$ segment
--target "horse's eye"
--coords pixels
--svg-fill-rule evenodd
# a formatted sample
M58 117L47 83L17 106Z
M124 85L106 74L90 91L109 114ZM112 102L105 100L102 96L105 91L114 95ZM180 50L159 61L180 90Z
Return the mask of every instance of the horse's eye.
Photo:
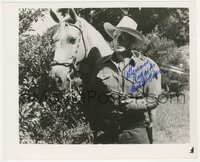
M71 38L69 41L69 43L74 44L76 43L76 39L75 38Z

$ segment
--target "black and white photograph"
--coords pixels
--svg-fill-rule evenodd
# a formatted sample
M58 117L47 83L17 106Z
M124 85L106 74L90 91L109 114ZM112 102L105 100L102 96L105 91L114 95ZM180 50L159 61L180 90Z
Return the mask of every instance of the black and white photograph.
M196 122L194 117L195 107L191 107L194 98L191 98L191 89L193 72L191 68L192 61L197 53L191 53L191 45L195 47L191 33L191 13L190 6L176 7L165 6L161 7L136 6L132 5L99 7L80 5L69 7L65 5L48 7L43 6L33 7L16 6L18 20L16 20L18 25L16 36L18 40L16 46L18 47L15 56L17 60L17 70L14 75L17 79L16 89L17 93L17 107L13 107L17 113L16 135L15 139L20 147L39 146L78 146L95 147L102 146L106 148L111 146L126 147L144 146L148 148L152 147L176 145L187 145L187 152L190 157L196 150L194 124L191 128L191 123ZM178 152L176 156L182 156Z

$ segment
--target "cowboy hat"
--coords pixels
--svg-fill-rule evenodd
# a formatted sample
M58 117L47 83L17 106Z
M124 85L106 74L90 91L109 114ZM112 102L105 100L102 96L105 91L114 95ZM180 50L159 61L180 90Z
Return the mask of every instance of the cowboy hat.
M109 23L108 22L104 23L104 28L105 30L112 39L113 37L113 33L115 30L119 30L127 33L131 35L136 38L135 46L136 44L136 46L140 46L144 44L145 42L144 36L138 31L136 30L137 26L137 23L129 17L128 16L124 16L121 20L116 27Z

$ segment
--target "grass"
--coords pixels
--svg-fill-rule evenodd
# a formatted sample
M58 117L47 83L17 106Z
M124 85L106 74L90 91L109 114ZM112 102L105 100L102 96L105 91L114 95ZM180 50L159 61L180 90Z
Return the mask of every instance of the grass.
M185 104L184 104L182 99L178 104L175 98L172 101L172 103L168 102L164 104L160 104L158 108L157 109L156 117L154 125L154 143L160 144L181 143L189 143L189 138L190 140L189 133L190 135L189 128L190 124L189 115L189 96L187 92L186 94L185 92L186 96Z

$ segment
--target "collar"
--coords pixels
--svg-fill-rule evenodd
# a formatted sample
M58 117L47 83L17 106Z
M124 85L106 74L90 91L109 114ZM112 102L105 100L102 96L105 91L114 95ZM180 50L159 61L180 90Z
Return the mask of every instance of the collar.
M140 52L133 50L130 52L130 59L136 60L135 59L137 58L142 59L143 58ZM108 62L106 61L110 61L117 67L118 64L112 60L112 58L115 53L114 51L112 54L104 57L103 59L103 63Z

